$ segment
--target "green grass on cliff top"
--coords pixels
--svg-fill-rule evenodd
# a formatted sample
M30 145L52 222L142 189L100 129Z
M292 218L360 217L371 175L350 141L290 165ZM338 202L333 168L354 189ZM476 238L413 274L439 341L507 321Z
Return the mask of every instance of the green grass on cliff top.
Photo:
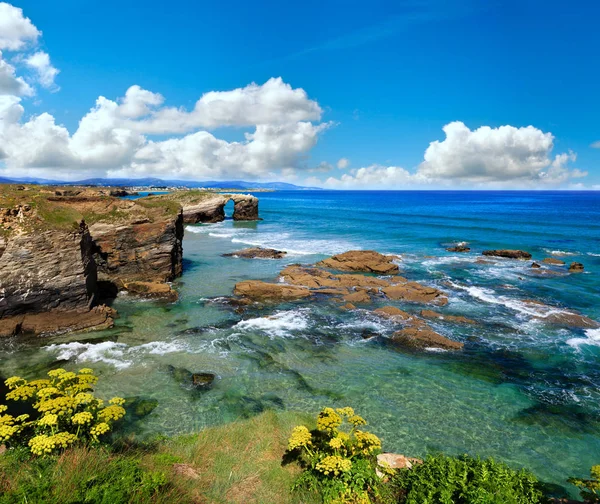
M68 450L61 455L44 459L30 457L24 452L10 452L0 456L0 504L26 503L70 504L87 502L112 504L129 503L181 504L186 503L244 504L257 503L281 504L290 503L312 504L316 502L312 496L291 495L291 485L299 470L295 465L281 466L282 456L287 446L287 440L294 426L302 423L312 425L311 419L299 414L268 411L254 418L207 429L199 433L160 441L141 447L131 443L123 448L77 448Z

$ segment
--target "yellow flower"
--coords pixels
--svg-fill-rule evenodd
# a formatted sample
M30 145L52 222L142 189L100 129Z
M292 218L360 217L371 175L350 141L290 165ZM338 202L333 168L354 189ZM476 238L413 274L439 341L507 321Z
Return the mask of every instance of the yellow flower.
M7 441L16 433L20 430L19 426L6 425L5 423L4 425L0 424L0 441Z
M351 470L352 464L351 460L343 458L334 454L333 456L328 456L324 458L314 467L321 472L326 475L333 474L331 475L338 476L342 472L347 472Z
M101 435L104 434L110 430L110 426L106 423L105 422L101 422L94 426L90 429L90 434L96 438Z
M57 368L57 369L52 370L47 373L49 377L53 378L57 378L59 377L66 372L65 370L61 368Z
M91 413L87 412L79 412L81 413L76 413L71 419L72 423L78 425L84 425L87 423L91 423L93 419L93 415Z
M368 423L363 418L358 415L353 415L348 417L348 422L354 426L355 427L357 427L361 425L365 425Z
M89 368L83 368L79 370L80 375L81 374L91 375L93 374L93 370Z
M52 395L56 395L60 394L60 391L55 387L46 387L48 388L39 389L37 393L39 398L46 398Z
M32 398L36 392L36 388L25 384L12 389L6 396L6 399L18 401L19 400L24 400Z
M5 380L5 385L11 390L25 383L25 380L17 376L13 376Z
M311 445L311 441L312 437L308 429L304 426L298 426L293 429L292 434L288 442L288 450L293 450L300 447L306 447Z
M340 449L343 445L344 447L344 442L342 438L338 436L333 438L329 441L329 445L333 448L336 449Z
M319 414L317 421L317 429L331 432L332 433L340 426L342 422L342 418L331 408L327 407L322 410Z
M58 421L58 415L54 414L47 414L40 419L36 422L40 425L45 426L52 426L57 425Z
M363 453L368 454L372 453L377 450L381 449L381 442L379 438L375 435L371 433L358 430L355 433L356 438L358 447Z
M126 400L120 397L113 397L113 398L109 400L109 403L115 405L122 406L125 404Z
M124 408L121 406L114 405L110 405L103 409L98 413L98 417L103 420L118 420L124 416L126 412Z
M7 411L8 407L8 406L0 404L0 413L2 413L6 411Z
M354 415L354 411L353 408L349 407L345 407L343 408L339 408L336 410L338 414L342 415L343 416L350 417Z

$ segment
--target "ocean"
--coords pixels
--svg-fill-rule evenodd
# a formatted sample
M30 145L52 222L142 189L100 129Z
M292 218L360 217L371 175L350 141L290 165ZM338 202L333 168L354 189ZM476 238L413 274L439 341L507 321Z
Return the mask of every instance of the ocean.
M42 339L0 341L0 376L33 375L60 359L66 368L91 367L101 375L98 393L155 400L159 406L147 417L130 419L124 430L144 435L185 433L256 414L270 408L315 413L324 406L351 406L364 416L387 450L419 457L434 451L495 457L515 467L528 467L544 481L564 486L568 476L585 476L592 465L600 463L600 329L568 327L547 322L549 315L571 311L600 322L600 192L348 191L259 192L261 222L233 222L187 226L184 236L184 275L174 283L181 296L177 304L143 301L124 294L114 303L121 316L112 330ZM446 291L450 304L436 310L477 320L477 325L448 324L445 320L429 322L436 331L465 344L463 351L400 351L385 344L395 325L370 313L375 307L392 304L415 314L427 306L382 301L347 312L332 300L305 301L237 312L226 300L237 281L249 279L277 281L279 271L292 262L311 264L330 255L354 249L369 249L400 256L401 275ZM530 268L532 261L480 260L482 250L495 248L524 249L538 262L548 256L585 265L584 273L570 274L565 267ZM217 374L213 389L201 392L184 387L174 377L174 368ZM272 247L289 253L283 260L250 260L221 256L248 246ZM463 242L472 249L469 253L447 253L446 247Z

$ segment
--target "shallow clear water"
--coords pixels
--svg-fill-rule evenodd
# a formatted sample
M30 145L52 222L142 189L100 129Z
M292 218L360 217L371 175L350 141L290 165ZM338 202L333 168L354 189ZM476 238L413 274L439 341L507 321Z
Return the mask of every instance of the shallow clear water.
M543 321L548 309L522 302L528 299L542 302L556 312L568 308L600 321L600 193L450 192L259 192L262 221L255 223L226 222L186 227L184 276L175 283L181 300L171 305L120 297L115 305L121 316L114 330L41 340L8 340L0 342L0 376L18 373L31 376L58 359L68 360L63 367L91 366L102 374L100 392L158 400L158 407L149 415L126 426L142 434L186 432L248 416L269 408L315 412L325 405L353 406L368 419L387 449L419 457L432 450L493 456L516 466L529 466L541 479L563 485L569 475L584 475L600 458L600 330L559 328ZM464 326L432 321L436 330L466 344L462 352L404 353L385 345L385 338L394 331L393 325L370 314L370 309L342 312L333 301L301 302L238 314L221 300L232 293L235 282L245 279L276 280L280 269L293 262L312 263L328 255L352 249L370 249L402 255L403 276L437 286L448 293L451 301L441 311L476 318L480 325ZM530 262L506 261L475 263L486 248L524 248L539 260L552 256L585 264L584 274L566 274L566 268L553 268L557 275L541 276L531 271ZM177 383L169 366L218 375L212 390L193 392ZM284 261L248 260L220 256L249 245L260 245L289 251ZM473 252L455 255L444 250L449 243L467 241ZM418 312L423 306L395 303L407 311ZM382 335L380 339L363 340L365 330Z

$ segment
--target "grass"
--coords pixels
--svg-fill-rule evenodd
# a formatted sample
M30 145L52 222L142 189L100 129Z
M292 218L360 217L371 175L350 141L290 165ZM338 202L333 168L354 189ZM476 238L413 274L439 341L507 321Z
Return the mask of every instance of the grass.
M162 440L148 445L138 445L130 440L112 448L73 448L59 456L45 459L31 458L23 451L13 450L0 457L0 504L25 503L71 504L87 502L112 504L127 503L190 503L273 504L296 503L311 504L315 501L308 496L291 496L290 488L299 470L294 466L282 466L281 461L291 429L299 423L311 424L311 419L305 415L268 411L253 418L207 429L197 434Z

